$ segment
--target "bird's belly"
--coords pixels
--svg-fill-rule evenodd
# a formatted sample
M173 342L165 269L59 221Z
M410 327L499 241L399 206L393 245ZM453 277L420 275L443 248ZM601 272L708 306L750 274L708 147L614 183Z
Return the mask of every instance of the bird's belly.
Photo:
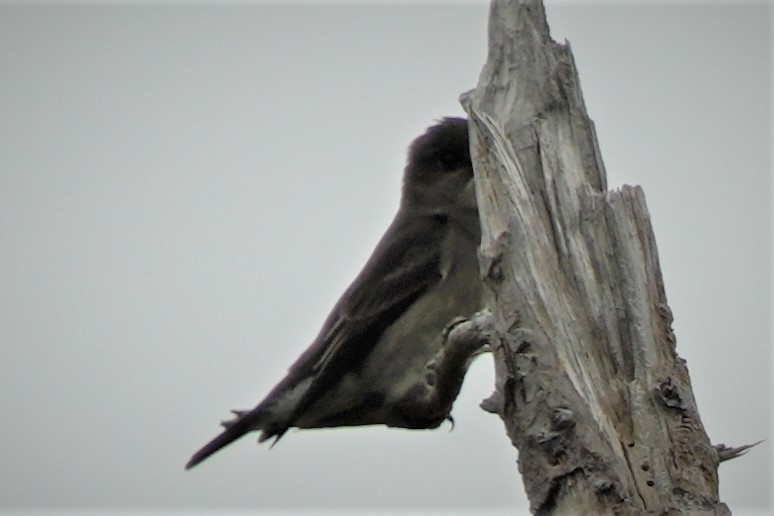
M394 426L395 418L392 412L396 404L402 400L419 384L425 381L428 363L436 355L443 342L443 329L457 317L469 317L481 308L481 287L477 261L473 255L472 260L459 263L429 292L420 298L392 325L381 336L378 342L359 368L344 375L338 383L317 401L297 423L298 427L338 426L343 420L347 425L387 424Z

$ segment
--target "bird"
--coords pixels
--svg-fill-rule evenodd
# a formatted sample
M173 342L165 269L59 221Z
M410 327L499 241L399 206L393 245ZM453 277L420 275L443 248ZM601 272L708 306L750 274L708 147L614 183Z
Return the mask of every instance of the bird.
M347 426L374 425L413 429L435 429L451 417L451 407L458 394L469 363L487 348L478 344L452 349L445 342L452 326L483 309L483 289L477 255L481 234L466 118L448 117L438 120L410 144L403 176L400 204L396 215L361 271L335 305L311 344L290 367L285 377L252 410L233 410L234 419L222 421L223 431L194 454L186 465L188 470L250 431L260 432L258 442L274 438L272 446L291 428L305 429Z

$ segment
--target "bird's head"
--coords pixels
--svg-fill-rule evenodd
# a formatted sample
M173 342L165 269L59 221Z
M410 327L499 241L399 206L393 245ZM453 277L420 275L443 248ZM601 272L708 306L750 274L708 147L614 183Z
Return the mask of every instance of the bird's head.
M405 169L403 189L403 202L428 208L446 209L450 206L459 207L475 208L475 192L473 184L473 172L470 154L467 119L448 117L441 119L436 125L429 127L424 134L413 141L409 149L407 165Z

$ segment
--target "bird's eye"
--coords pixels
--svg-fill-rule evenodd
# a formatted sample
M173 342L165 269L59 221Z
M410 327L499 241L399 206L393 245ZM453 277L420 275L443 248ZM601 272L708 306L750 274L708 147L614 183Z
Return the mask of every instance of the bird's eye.
M451 153L445 153L438 158L440 164L442 168L448 171L455 169L456 167L460 165L460 161L459 157Z

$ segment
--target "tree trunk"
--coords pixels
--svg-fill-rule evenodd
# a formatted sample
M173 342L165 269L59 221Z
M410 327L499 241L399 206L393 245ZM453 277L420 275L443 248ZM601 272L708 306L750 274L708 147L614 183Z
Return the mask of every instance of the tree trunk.
M635 186L609 192L592 121L588 119L570 47L551 41L542 3L537 0L493 0L490 13L489 54L476 89L462 96L470 119L471 141L483 235L480 254L482 273L491 291L495 333L493 345L497 371L497 391L484 405L502 416L510 439L519 451L519 465L533 512L598 514L689 511L725 514L729 509L718 500L718 453L707 438L697 410L685 362L677 354L655 241L642 189Z

